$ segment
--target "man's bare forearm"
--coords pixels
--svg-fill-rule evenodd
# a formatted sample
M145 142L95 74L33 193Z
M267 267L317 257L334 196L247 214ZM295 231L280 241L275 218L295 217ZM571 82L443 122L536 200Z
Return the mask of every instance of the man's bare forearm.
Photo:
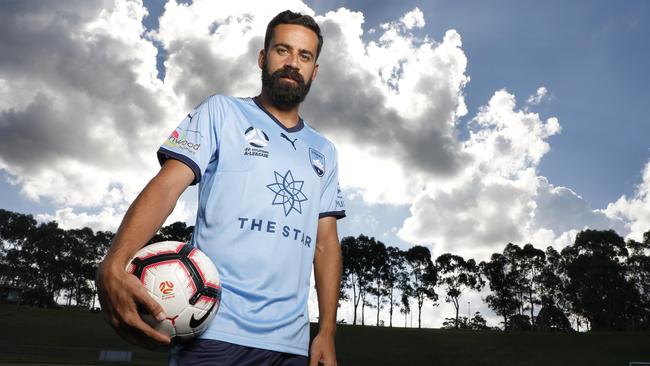
M319 332L323 334L335 335L336 326L336 316L340 291L340 285L342 266L341 251L336 231L335 220L332 224L328 225L329 228L326 232L319 229L319 235L324 236L318 238L314 262L314 272L319 308ZM332 232L331 225L335 225Z
M128 261L158 230L173 210L179 197L193 179L192 175L182 171L190 168L179 166L180 162L171 160L165 163L161 170L147 185L129 208L117 232L114 240L103 265L126 267Z

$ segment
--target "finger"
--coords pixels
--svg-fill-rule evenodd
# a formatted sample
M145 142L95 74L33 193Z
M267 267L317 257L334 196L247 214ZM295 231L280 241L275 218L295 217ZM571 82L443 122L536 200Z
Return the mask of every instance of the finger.
M321 353L319 352L313 352L309 361L309 366L318 366L319 361L321 357Z
M171 340L169 336L156 330L149 325L140 318L139 314L134 315L136 316L132 316L125 322L130 328L134 328L133 330L137 336L138 334L142 334L154 341L160 344L164 344L165 345L169 344Z
M148 337L134 328L130 327L123 327L117 330L117 332L121 337L130 343L139 346L146 348L150 350L158 350L167 345L162 345Z
M163 321L166 317L166 315L162 307L147 291L143 286L135 293L137 303L143 307L145 311L151 315L159 321Z

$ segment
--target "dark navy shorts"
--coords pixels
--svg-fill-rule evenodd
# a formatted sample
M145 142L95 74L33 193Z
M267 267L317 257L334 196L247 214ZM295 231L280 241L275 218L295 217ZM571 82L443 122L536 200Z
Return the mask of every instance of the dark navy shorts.
M170 352L169 366L201 366L205 365L216 366L304 366L308 365L308 358L305 356L279 352L243 346L215 340L207 339L196 339L181 348L177 347Z

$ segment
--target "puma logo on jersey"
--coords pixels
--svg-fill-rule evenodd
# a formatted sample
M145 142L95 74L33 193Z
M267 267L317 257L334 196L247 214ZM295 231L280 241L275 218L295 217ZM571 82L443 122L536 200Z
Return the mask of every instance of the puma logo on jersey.
M283 133L281 133L281 137L282 137L288 141L290 142L294 149L295 150L296 150L295 143L296 140L297 142L297 138L292 141L290 138Z

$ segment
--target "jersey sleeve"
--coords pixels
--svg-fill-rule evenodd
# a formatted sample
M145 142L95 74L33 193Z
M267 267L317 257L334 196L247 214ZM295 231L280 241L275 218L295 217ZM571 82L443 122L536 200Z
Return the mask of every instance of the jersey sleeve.
M333 148L331 168L326 173L324 179L324 184L321 192L320 209L319 218L332 216L338 219L344 218L346 216L345 209L345 205L342 193L339 186L338 177L338 156L335 148L334 150Z
M226 107L225 102L216 95L208 98L188 114L163 143L157 153L161 166L167 159L173 159L181 161L193 171L195 178L191 185L197 184L211 161L217 157L220 133Z

